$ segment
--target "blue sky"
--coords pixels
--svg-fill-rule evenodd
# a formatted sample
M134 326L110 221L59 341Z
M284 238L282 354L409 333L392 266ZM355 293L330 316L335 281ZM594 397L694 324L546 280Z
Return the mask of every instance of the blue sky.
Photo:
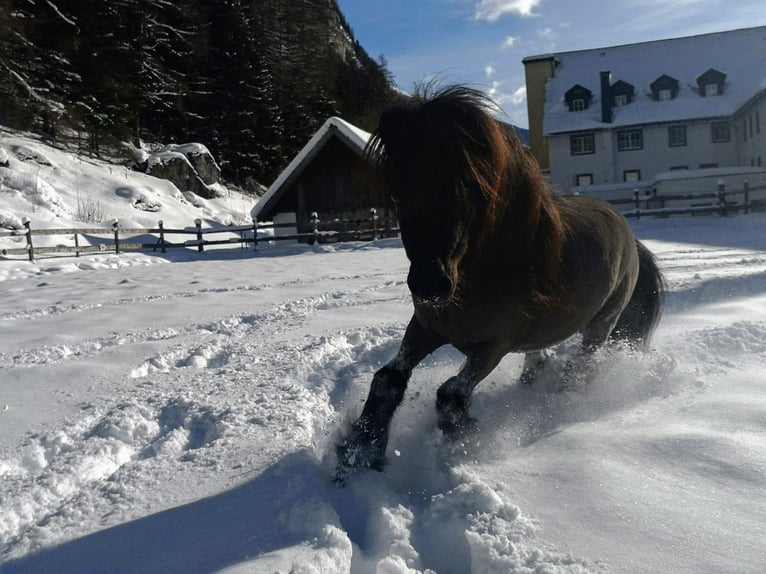
M337 0L357 39L372 57L384 55L399 87L409 92L415 83L435 77L444 83L463 82L479 87L492 94L514 124L527 128L526 101L522 58L537 54L594 48L757 26L766 25L766 9L760 0L542 0Z

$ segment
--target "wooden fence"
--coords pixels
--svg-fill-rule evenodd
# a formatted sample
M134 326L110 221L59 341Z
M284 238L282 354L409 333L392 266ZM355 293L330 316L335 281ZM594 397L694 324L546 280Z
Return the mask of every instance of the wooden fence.
M344 241L360 241L399 236L398 223L395 218L379 218L374 208L367 219L320 221L316 213L312 214L308 231L280 233L280 231L299 229L296 223L275 224L254 222L250 225L207 228L203 229L201 220L197 219L193 228L166 228L161 220L156 228L122 228L116 219L109 228L32 229L30 221L24 219L24 230L0 230L0 239L12 237L26 237L26 246L17 248L0 248L0 256L25 255L33 262L37 254L72 253L78 256L82 253L95 252L145 250L165 252L174 248L191 248L203 253L206 247L238 244L243 250L252 244L253 249L257 249L259 242L298 241L311 244ZM766 209L766 186L751 187L745 182L741 190L728 190L720 183L716 192L659 194L654 193L644 194L636 192L632 198L611 200L625 216L631 218L713 214L724 216ZM41 236L71 236L75 245L35 246L34 238ZM90 241L80 242L88 236L108 236L107 240L94 244ZM192 235L191 239L170 241L167 236ZM224 235L229 236L213 240L207 237Z
M766 210L766 192L766 186L751 186L745 181L741 190L727 190L723 184L719 183L715 192L676 193L661 195L654 193L642 194L635 192L633 198L618 199L609 201L618 206L626 217L639 219L643 217L669 217L675 215L696 215L717 214L722 216L733 215L740 211L747 213Z
M397 221L392 218L379 218L375 210L371 210L370 218L354 220L336 220L325 222L320 221L316 214L312 214L310 230L306 232L278 233L278 230L297 230L295 223L279 224L254 222L250 225L202 228L202 220L196 219L194 228L166 228L161 220L156 228L122 228L116 219L109 228L83 228L33 229L29 220L24 218L24 230L0 230L0 239L10 237L26 237L26 246L17 248L0 248L0 255L26 255L30 261L34 261L37 255L56 253L74 253L78 258L81 253L110 251L120 253L125 251L148 250L165 253L168 249L181 248L191 248L203 253L206 247L238 244L242 250L251 245L255 250L261 242L297 241L311 244L343 241L362 241L397 236L399 231ZM34 238L43 236L72 236L74 245L35 246ZM95 244L80 242L88 236L107 236L106 241ZM167 236L192 235L191 239L170 241ZM221 236L226 234L230 236L217 239L207 239L208 236Z

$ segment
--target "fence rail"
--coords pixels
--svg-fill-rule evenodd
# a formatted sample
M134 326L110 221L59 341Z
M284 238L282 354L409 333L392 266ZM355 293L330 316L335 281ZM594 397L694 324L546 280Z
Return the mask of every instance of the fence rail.
M369 219L320 221L316 213L312 214L308 231L298 232L296 223L263 223L255 221L251 225L203 228L201 219L196 219L194 228L166 228L161 220L155 228L128 228L119 226L119 221L115 220L109 228L79 228L33 229L29 220L24 218L24 229L10 230L0 230L0 238L26 237L26 246L17 248L0 248L0 255L26 255L31 262L40 254L73 253L78 257L81 253L114 251L119 254L124 251L149 250L165 253L167 249L182 248L195 248L201 253L208 247L239 244L243 250L251 244L255 250L261 242L302 241L309 243L324 243L355 240L371 240L398 235L398 224L394 218L379 218L373 208ZM73 236L74 245L36 246L34 237L59 236ZM111 240L96 244L80 244L80 238L88 236L109 236ZM168 235L192 235L192 239L169 241ZM226 234L235 236L218 239L207 239L207 235ZM285 229L297 230L291 233L277 233Z
M675 193L660 195L653 193L642 194L635 192L633 198L626 198L610 200L611 203L619 207L625 217L640 219L642 217L669 217L675 215L694 215L717 214L722 216L733 215L740 211L746 213L766 210L766 194L761 194L761 199L754 199L754 194L766 191L766 186L751 186L745 181L742 189L727 190L724 184L719 183L716 191L710 192ZM683 205L673 207L672 204L683 203ZM632 206L632 209L626 209L625 206Z

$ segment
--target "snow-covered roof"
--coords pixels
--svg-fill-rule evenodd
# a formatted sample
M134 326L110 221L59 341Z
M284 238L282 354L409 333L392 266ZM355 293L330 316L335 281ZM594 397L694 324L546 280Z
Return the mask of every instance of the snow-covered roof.
M264 195L251 212L253 219L257 219L260 213L265 212L274 205L295 180L299 177L310 163L318 154L332 137L338 137L352 149L362 156L371 134L338 117L331 117L323 124L272 184Z
M731 116L766 87L766 26L642 43L529 57L526 61L555 57L554 77L547 79L544 128L545 135L584 130L610 129L622 126ZM612 84L622 79L636 87L635 99L630 104L613 107L612 123L601 123L601 71L610 71ZM712 68L726 74L723 95L704 97L699 94L697 78ZM570 113L563 94L579 83L591 90L595 96L587 110ZM649 85L664 74L679 80L680 91L674 99L667 101L654 101Z

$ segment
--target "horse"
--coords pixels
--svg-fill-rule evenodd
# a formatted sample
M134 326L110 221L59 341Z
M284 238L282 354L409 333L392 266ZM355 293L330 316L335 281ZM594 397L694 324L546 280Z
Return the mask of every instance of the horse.
M532 385L543 364L545 350L579 333L582 338L573 359L565 364L562 389L588 375L594 351L608 342L620 342L646 350L662 311L664 280L652 253L636 238L624 216L607 202L580 196L555 195L548 189L537 163L518 138L491 116L496 105L488 96L471 87L457 85L415 94L409 101L384 111L367 147L367 155L379 168L383 183L396 206L402 242L410 264L407 280L414 308L396 356L375 373L361 414L336 446L338 481L359 468L384 469L390 422L403 397L413 368L438 348L449 343L467 357L460 371L441 385L436 394L437 425L447 440L462 437L477 425L468 413L473 390L508 353L524 353L521 382Z

